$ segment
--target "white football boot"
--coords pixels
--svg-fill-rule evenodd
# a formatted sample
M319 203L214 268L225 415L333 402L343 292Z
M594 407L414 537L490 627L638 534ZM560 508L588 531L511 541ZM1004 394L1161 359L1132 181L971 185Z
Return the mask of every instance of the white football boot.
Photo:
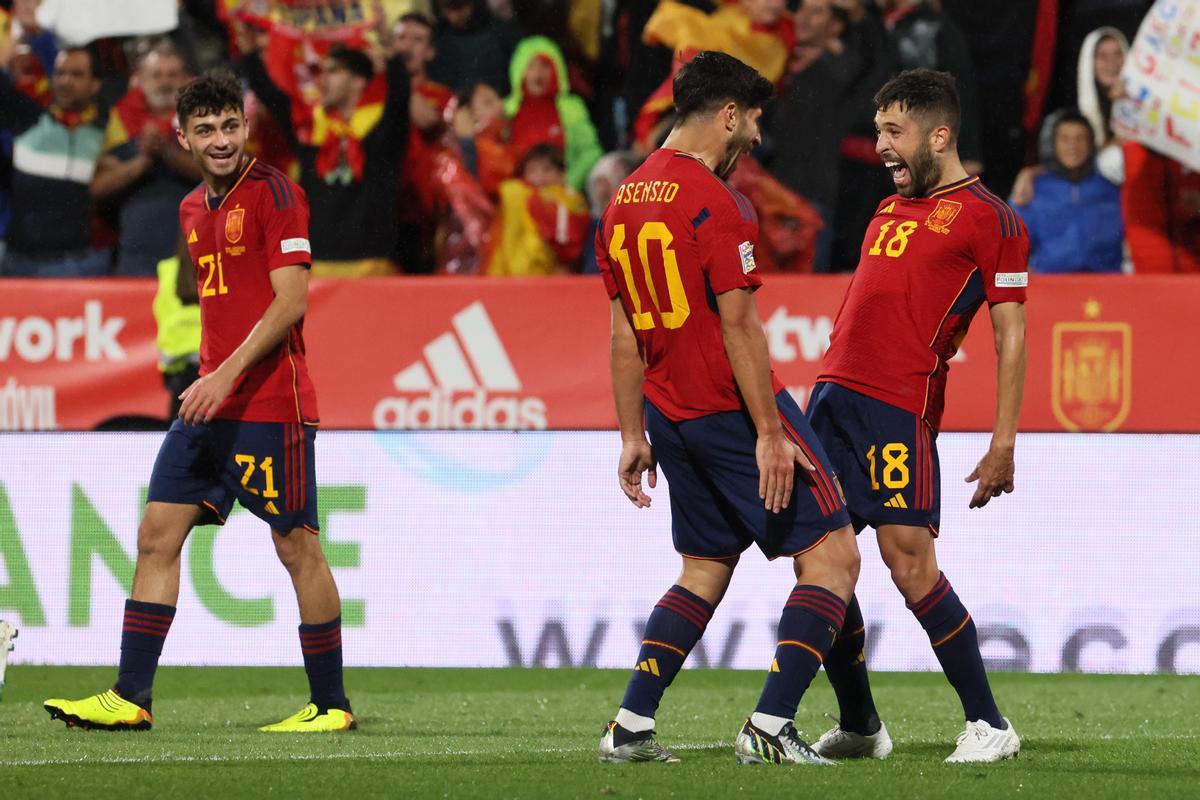
M611 721L603 728L598 757L601 763L655 762L668 763L679 763L680 759L658 742L654 730L637 733L629 731L615 721Z
M875 734L866 735L844 730L839 724L821 736L812 747L822 757L834 760L860 758L885 759L893 752L893 743L885 725L881 724L879 729Z
M945 759L945 763L990 763L1018 756L1020 748L1020 739L1010 721L1004 717L1005 729L995 729L987 721L980 720L967 722L964 731L958 735L954 752Z

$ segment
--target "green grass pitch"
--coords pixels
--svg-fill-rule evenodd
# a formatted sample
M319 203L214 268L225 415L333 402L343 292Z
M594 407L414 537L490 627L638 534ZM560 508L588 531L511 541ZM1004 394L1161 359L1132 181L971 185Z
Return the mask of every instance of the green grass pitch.
M83 732L50 721L40 702L48 696L83 696L110 685L112 669L14 666L0 710L0 798L18 798L265 797L694 798L727 797L827 798L1042 797L1065 798L1200 798L1200 677L999 674L992 680L1002 707L1025 740L1019 760L988 766L943 765L961 725L956 698L939 674L878 674L874 678L878 702L897 744L888 761L846 763L834 768L738 767L731 746L741 720L753 707L763 676L757 673L710 670L685 671L669 692L658 719L661 739L684 759L680 765L600 765L594 755L600 731L620 700L627 672L603 670L349 670L348 687L362 726L354 734L301 736L260 735L254 726L282 718L302 705L304 681L301 669L164 668L156 685L156 729L147 733ZM797 716L798 727L812 739L828 726L822 714L837 708L827 682L820 675Z

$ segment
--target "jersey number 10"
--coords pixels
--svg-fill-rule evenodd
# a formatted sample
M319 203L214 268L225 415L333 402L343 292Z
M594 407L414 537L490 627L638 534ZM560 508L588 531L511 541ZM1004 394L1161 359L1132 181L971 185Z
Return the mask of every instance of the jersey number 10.
M650 301L662 322L663 328L678 329L684 324L690 314L690 307L680 273L676 253L671 247L674 237L665 223L660 221L652 221L643 223L638 231L636 244L638 260L642 268ZM636 330L648 330L657 327L652 312L643 310L643 302L635 280L629 251L626 247L626 225L622 223L614 226L608 250L609 257L620 265L633 309L631 317L633 326ZM648 250L650 242L658 242L662 252L663 277L671 307L664 311L651 267Z

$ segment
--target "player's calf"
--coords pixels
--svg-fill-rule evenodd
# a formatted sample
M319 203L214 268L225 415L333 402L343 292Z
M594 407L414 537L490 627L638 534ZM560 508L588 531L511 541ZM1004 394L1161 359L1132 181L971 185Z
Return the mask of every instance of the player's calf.
M714 605L680 585L674 585L658 601L647 622L638 656L616 719L607 726L600 748L600 760L604 762L625 761L678 761L676 757L664 750L669 757L659 757L661 746L654 739L655 714L665 692L683 666L687 656L700 639L714 610Z

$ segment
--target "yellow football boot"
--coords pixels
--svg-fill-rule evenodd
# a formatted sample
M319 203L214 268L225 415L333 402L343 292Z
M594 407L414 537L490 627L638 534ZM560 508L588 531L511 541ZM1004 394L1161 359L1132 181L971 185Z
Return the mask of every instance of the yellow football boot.
M142 731L152 729L153 719L149 711L125 699L111 689L105 692L80 700L47 699L43 705L53 719L61 719L70 727L78 727L90 730L131 730Z
M259 730L265 732L288 733L338 732L357 729L357 723L351 711L332 708L323 710L316 705L310 702L302 710L280 722L260 727Z

